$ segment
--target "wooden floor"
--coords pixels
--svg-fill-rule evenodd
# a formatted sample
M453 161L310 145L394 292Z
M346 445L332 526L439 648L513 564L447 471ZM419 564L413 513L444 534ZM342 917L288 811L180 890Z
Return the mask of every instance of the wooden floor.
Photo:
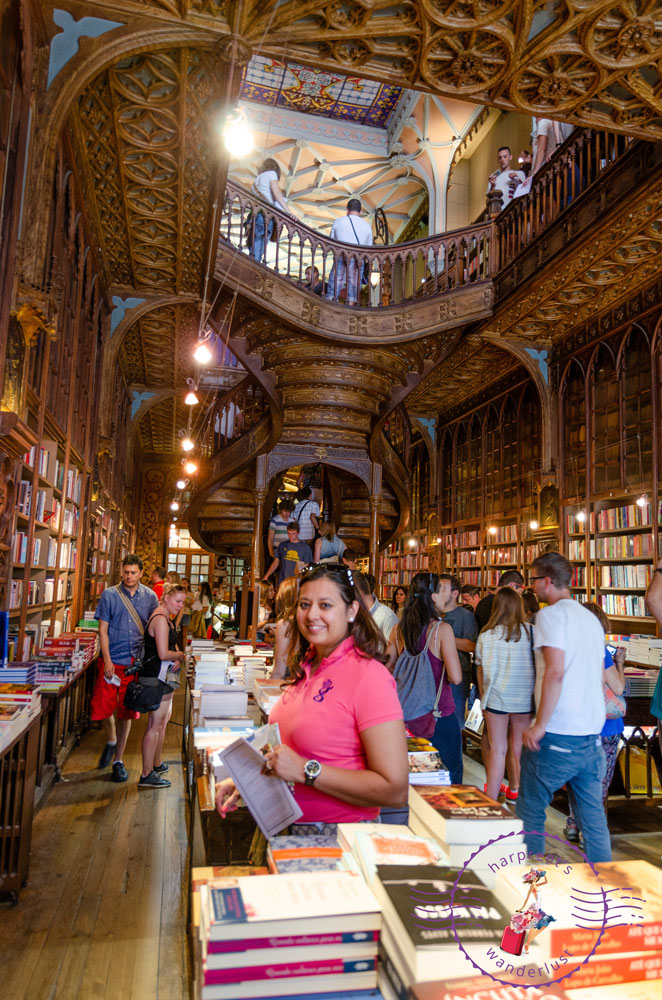
M130 775L128 783L117 786L110 781L110 773L95 770L103 739L98 731L87 734L65 768L65 780L55 785L34 822L30 879L16 907L0 907L0 1000L188 1000L189 976L186 934L187 884L187 833L184 781L180 751L181 727L169 725L165 757L172 786L169 790L137 790L140 765L140 741L145 724L143 719L133 727L125 759ZM644 858L659 866L662 849L662 808L628 803L610 808L614 860ZM465 756L465 782L482 786L485 779L482 764ZM556 810L548 811L548 832L562 835L564 816ZM563 848L555 844L555 850L564 855Z
M65 780L54 786L34 822L29 880L16 907L0 907L0 1000L183 1000L189 996L189 971L185 928L187 903L187 834L180 726L169 724L165 757L173 787L166 790L139 790L140 742L147 721L134 722L125 759L130 781L120 785L110 782L110 769L101 773L95 769L103 742L100 731L88 733L65 767Z

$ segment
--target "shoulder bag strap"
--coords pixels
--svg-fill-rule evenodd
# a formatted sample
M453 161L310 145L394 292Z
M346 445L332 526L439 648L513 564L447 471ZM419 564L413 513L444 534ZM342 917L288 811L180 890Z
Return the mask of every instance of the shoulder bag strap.
M438 708L446 673L446 666L443 657L439 657L442 661L442 671L440 681L437 690L432 713L435 718L439 717L438 712ZM436 631L437 627L442 622L436 622L430 629L426 640L425 651L427 651L433 635Z
M139 630L141 634L144 634L145 627L135 609L118 584L115 588L120 598Z
M357 245L361 245L352 220L350 215L348 217L351 225L355 236L356 242Z
M302 511L307 505L311 503L311 500L306 500L299 506L298 517L295 512L294 516L297 523L300 523L300 519Z

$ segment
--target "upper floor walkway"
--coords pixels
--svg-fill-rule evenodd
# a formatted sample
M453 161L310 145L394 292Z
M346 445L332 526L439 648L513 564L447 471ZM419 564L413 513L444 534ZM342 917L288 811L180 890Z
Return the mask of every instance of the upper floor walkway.
M499 195L490 201L484 218L463 228L395 245L352 246L332 240L266 203L232 182L227 183L219 228L220 235L216 274L220 280L231 272L241 291L257 303L273 302L284 320L335 339L397 342L490 316L499 297L513 291L513 281L524 280L532 274L525 261L535 247L535 267L545 263L545 242L556 226L610 182L618 188L618 176L634 146L649 145L612 132L577 129L533 178L529 194L514 200L502 211ZM567 245L592 219L585 212L583 222L563 228L563 240ZM499 280L509 271L512 276L499 291ZM328 296L321 323L320 296ZM348 322L347 311L364 316Z

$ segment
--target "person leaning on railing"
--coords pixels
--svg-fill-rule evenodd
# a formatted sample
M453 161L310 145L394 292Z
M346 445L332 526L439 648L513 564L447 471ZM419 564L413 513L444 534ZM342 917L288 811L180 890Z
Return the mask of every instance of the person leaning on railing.
M285 213L291 216L287 203L279 186L281 171L279 164L272 158L266 158L262 164L253 185L253 192L272 206L277 206ZM254 258L259 261L264 260L266 242L271 239L275 224L274 217L270 218L267 223L263 212L258 211L255 217L251 253Z

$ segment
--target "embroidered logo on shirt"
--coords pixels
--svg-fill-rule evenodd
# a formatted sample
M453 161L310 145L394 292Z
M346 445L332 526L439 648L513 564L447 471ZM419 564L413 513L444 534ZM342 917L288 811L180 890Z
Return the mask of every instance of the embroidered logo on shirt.
M323 702L325 696L329 691L333 689L333 680L327 679L323 681L317 694L313 696L313 700L317 702Z

